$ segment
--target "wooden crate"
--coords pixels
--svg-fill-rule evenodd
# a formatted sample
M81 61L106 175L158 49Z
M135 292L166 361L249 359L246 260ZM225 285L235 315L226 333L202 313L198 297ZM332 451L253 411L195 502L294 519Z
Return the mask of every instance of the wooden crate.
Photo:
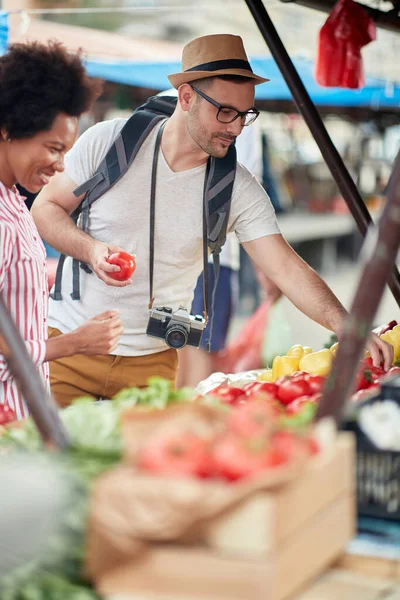
M339 556L355 530L354 471L354 444L351 434L345 433L339 435L332 452L315 458L302 475L289 485L273 493L259 493L248 499L238 507L208 525L201 544L192 545L168 544L154 544L140 558L125 562L104 573L97 581L97 590L104 595L129 594L131 598L154 600L279 600L292 597Z

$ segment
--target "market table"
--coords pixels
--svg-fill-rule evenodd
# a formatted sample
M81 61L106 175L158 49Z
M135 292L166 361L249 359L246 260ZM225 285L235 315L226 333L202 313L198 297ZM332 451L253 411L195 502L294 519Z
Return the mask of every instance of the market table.
M387 600L400 600L400 571L397 579L368 576L345 569L339 568L332 568L326 572L316 580L302 593L293 597L293 600ZM160 600L153 596L134 594L136 595L117 595L109 596L106 600ZM178 600L176 597L172 598L164 596L162 600Z

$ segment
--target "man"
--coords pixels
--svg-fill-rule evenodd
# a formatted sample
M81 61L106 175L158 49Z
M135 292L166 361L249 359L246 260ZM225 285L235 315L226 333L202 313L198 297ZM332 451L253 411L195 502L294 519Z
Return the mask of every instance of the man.
M239 299L240 246L235 233L229 234L220 254L220 263L221 267L216 288L214 307L211 300L215 280L212 256L210 256L208 267L209 287L209 321L201 340L199 348L188 345L180 351L179 358L178 387L194 387L201 381L205 379L218 369L217 359L219 354L226 346L229 330ZM263 170L261 129L257 120L251 127L245 127L236 141L237 160L256 177L257 181L261 183ZM255 271L263 298L268 296L273 302L280 297L280 292L269 279L265 278L260 271ZM199 278L195 288L192 309L192 314L202 314L204 309L203 272ZM250 259L246 266L250 271L251 284L256 280ZM212 333L210 340L210 351L206 351L210 333L210 327L213 314L214 314ZM173 95L176 90L171 90L166 94Z
M92 315L111 305L119 307L124 330L113 356L59 359L51 364L51 384L60 405L68 404L75 395L83 393L108 396L129 385L145 386L150 375L161 375L175 381L178 359L176 350L167 348L164 340L145 335L149 312L149 244L150 190L155 141L160 126L156 126L146 139L127 173L91 207L88 233L81 231L69 216L83 199L74 197L73 190L92 176L125 121L116 120L99 124L86 131L66 157L65 172L57 175L38 197L33 207L33 214L42 237L53 247L90 265L95 275L81 274L81 300L72 300L70 293L72 285L71 259L66 260L63 277L63 300L51 301L49 322L53 336L66 333ZM155 223L154 306L177 308L181 305L190 308L194 287L203 265L203 238L202 205L206 164L209 156L224 157L244 126L256 118L258 113L254 107L254 86L267 81L252 72L240 37L231 35L212 35L195 39L184 47L181 72L169 76L170 83L179 90L176 111L165 124L157 165ZM340 336L345 309L323 281L293 250L281 236L273 208L263 189L249 172L238 163L233 191L228 229L234 232L255 264L306 315ZM106 262L116 243L126 251L138 255L134 282L116 282L109 274L118 269ZM367 345L375 363L391 364L391 347L373 336Z

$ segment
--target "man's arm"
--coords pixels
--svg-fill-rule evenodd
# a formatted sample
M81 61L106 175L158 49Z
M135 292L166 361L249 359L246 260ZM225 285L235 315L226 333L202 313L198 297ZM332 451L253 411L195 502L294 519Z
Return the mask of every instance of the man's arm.
M31 213L41 236L51 246L62 253L76 258L84 262L89 263L91 259L91 255L94 239L78 228L70 217L73 211L79 206L83 199L83 195L77 198L72 192L78 186L64 173L57 173L41 191L36 198L31 209Z
M291 247L281 235L276 234L262 237L250 242L243 243L243 247L264 275L270 278L290 301L302 312L316 322L339 335L341 330L342 324L346 311L340 302L327 285L321 278Z
M347 312L338 299L322 279L291 247L281 235L276 234L258 238L250 242L244 242L243 247L260 270L271 279L289 300L302 312L314 321L331 330L340 338L343 324L343 320ZM372 357L374 364L380 365L382 361L387 369L391 366L393 359L393 348L372 333L366 346Z
M38 195L33 204L31 212L41 237L54 248L62 253L75 258L89 264L98 277L107 284L117 287L124 287L133 281L117 281L109 276L108 273L120 271L120 267L107 263L107 259L111 254L123 250L118 246L108 245L95 239L80 229L73 221L70 216L82 201L83 195L77 198L72 192L77 186L66 173L57 173Z

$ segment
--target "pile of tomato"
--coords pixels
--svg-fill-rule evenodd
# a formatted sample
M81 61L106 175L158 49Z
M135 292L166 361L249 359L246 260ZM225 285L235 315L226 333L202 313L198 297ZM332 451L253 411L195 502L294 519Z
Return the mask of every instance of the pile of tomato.
M269 402L274 410L275 414L284 413L291 415L295 415L302 411L303 407L308 404L317 404L321 397L326 378L318 375L311 375L305 372L300 371L290 376L284 376L278 379L274 382L266 382L256 381L245 384L242 388L226 385L222 385L209 392L209 394L217 397L223 403L233 406L246 403L256 394L266 394Z
M277 407L277 400L269 392L261 391L255 386L240 390L241 396L239 396L239 388L220 386L219 390L221 402L229 404L223 428L212 438L193 431L166 434L150 437L140 451L136 466L139 470L158 475L173 477L195 477L203 479L213 479L233 482L258 475L292 463L302 457L310 456L318 452L318 445L308 432L283 427L278 418L280 412Z

